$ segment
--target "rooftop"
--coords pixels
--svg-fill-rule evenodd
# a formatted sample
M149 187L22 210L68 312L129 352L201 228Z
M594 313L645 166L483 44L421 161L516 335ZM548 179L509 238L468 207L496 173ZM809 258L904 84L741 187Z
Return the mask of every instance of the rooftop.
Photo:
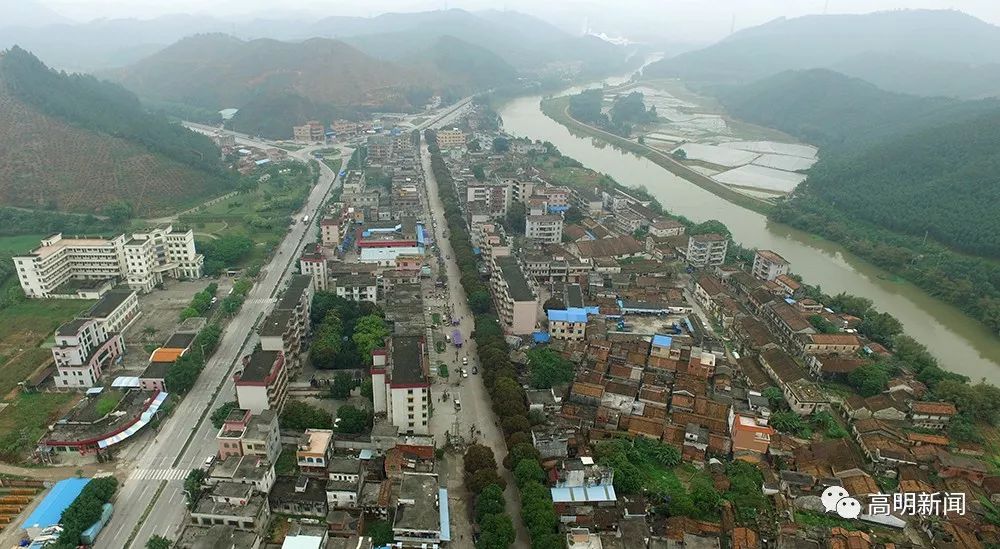
M535 296L515 257L511 256L499 256L496 260L501 275L508 287L508 291L511 297L515 301L530 301L535 299Z
M576 243L581 258L614 257L626 255L631 255L643 251L644 245L629 235L624 236L582 241Z
M113 289L104 294L99 301L92 306L85 316L92 318L102 318L106 317L112 313L131 296L136 293L132 290L126 289Z
M153 361L155 362L150 362L139 377L143 379L164 379L168 370L173 366L174 362L161 362Z
M273 369L275 363L282 354L278 351L265 351L257 348L250 356L250 358L239 377L239 381L262 382L266 381Z
M437 476L432 474L404 474L401 482L393 529L398 530L439 531L441 527L437 499L439 484Z
M263 321L259 329L259 335L265 337L279 337L283 335L287 329L289 321L292 317L292 310L288 309L275 309Z
M196 338L196 333L174 333L162 347L164 348L187 349Z
M426 375L423 368L423 345L421 336L392 336L391 341L391 363L392 367L391 378L392 385L426 383Z
M333 436L333 431L326 429L306 429L306 430L297 448L297 453L323 455L329 447Z
M756 255L769 262L774 263L783 264L787 265L789 263L784 258L775 252L770 250L758 250Z
M311 285L312 277L308 275L293 275L290 280L289 284L275 308L276 309L294 309L299 303L303 293Z

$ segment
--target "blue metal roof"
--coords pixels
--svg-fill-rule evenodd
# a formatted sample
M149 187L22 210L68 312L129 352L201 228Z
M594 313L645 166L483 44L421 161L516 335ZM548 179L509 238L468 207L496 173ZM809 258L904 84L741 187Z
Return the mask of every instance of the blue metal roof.
M439 508L440 530L440 541L451 541L450 524L450 517L448 495L447 489L443 488L439 488Z
M553 503L576 503L599 502L611 502L617 500L616 494L612 484L599 484L587 486L559 487L550 488Z
M69 507L90 481L90 478L70 478L58 482L52 488L48 495L41 501L36 509L22 524L22 528L44 528L58 524L64 510Z
M667 335L657 334L652 337L652 345L660 347L670 347L672 343L672 337Z
M533 333L533 341L536 343L547 343L550 341L550 337L549 332L539 331Z
M587 310L582 308L569 308L565 310L550 309L548 312L548 317L549 321L580 322L587 322Z

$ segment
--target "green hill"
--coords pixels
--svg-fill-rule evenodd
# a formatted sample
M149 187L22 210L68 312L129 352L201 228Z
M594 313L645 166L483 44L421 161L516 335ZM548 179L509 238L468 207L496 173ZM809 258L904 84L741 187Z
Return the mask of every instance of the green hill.
M395 63L374 58L338 40L315 38L300 42L284 42L267 39L244 41L224 34L207 34L190 37L113 74L121 83L145 99L215 110L232 107L240 109L231 124L237 130L279 138L291 137L291 126L310 119L329 120L335 117L355 117L364 111L409 109L421 105L431 94L440 93L454 97L514 81L517 71L492 52L452 37L441 37L422 49L405 49L412 56L405 62Z
M106 205L118 201L127 201L137 215L145 215L173 211L202 199L225 192L233 186L234 179L221 164L219 151L209 139L143 110L136 97L119 86L89 76L52 71L30 53L17 47L0 54L0 202L7 206L78 212L99 213Z
M777 20L738 32L711 46L657 62L643 71L646 77L678 77L693 82L744 84L788 70L828 68L867 79L884 89L926 96L942 95L971 98L1000 95L1000 28L960 12L945 10L898 10L858 15L817 15Z
M833 147L858 147L880 142L892 136L904 134L918 129L968 118L1000 109L1000 100L965 101L941 97L921 97L885 91L865 81L824 69L782 72L747 85L717 89L716 93L730 114L747 121L778 129L826 149Z

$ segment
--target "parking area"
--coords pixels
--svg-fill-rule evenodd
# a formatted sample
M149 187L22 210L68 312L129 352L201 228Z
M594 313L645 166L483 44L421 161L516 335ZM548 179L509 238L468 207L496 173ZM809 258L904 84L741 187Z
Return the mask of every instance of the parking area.
M126 353L123 360L122 369L127 372L136 373L140 372L146 367L149 354L147 347L158 346L168 339L180 323L180 314L190 303L196 293L205 289L213 281L218 285L217 296L224 296L232 286L233 280L227 277L216 279L206 278L186 281L166 280L162 289L157 289L150 293L139 295L139 303L140 315L123 334L126 346Z

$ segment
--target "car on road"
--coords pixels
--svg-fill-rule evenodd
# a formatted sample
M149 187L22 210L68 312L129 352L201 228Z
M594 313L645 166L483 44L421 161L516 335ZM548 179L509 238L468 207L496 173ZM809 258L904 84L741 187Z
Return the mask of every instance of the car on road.
M468 363L468 357L463 357L462 360L463 365L467 365Z
M454 402L454 406L456 410L461 410L461 404L459 399L455 399Z
M209 469L211 467L215 460L216 455L209 455L204 462L204 467L205 469Z
M472 370L473 375L479 374L478 373L478 367L476 366L474 366Z
M463 368L462 370L461 368L461 374L463 378L468 378L469 375L467 371Z
M212 297L210 304L211 305L213 305L217 303L218 301L218 297L216 296L214 297Z

